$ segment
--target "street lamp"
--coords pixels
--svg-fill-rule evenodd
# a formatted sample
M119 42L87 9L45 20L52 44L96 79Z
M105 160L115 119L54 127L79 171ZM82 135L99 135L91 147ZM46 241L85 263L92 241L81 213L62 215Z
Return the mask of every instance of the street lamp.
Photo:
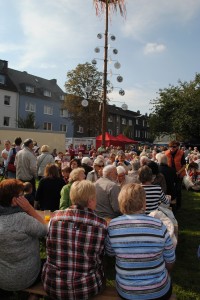
M108 53L108 17L111 10L116 11L118 7L122 16L124 16L126 12L125 5L125 0L93 0L94 4L95 4L96 10L97 15L106 13L105 14L105 22L104 43L104 64L103 75L102 106L102 145L106 146L105 145L105 140L107 113L107 75ZM120 64L116 61L115 66L116 68L120 68ZM112 35L110 37L112 41L114 41L116 36ZM117 49L114 49L113 51L114 55L118 53ZM102 34L98 34L98 38L102 39ZM94 48L97 50L94 52L99 52L99 48ZM96 60L92 60L95 61L96 63Z

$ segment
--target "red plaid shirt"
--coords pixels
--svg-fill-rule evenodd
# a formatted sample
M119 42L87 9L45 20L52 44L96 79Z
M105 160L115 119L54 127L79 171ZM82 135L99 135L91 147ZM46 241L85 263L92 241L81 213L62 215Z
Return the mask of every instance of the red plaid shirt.
M107 230L107 225L105 220L99 217L91 210L87 208L81 208L76 206L72 206L64 211L58 211L51 220L47 240L47 260L43 268L42 279L44 284L44 288L48 295L54 299L84 300L97 294L101 289L104 278L104 272L102 263L104 252L104 242Z

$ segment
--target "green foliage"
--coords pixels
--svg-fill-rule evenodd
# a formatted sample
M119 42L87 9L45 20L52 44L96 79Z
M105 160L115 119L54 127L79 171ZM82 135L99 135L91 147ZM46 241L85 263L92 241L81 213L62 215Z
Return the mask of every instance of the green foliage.
M27 114L26 118L22 119L24 118L19 117L17 123L18 128L21 128L36 129L40 127L36 125L35 122L35 117L34 113L31 112Z
M83 64L79 64L74 70L67 72L67 81L65 84L67 95L64 104L64 108L68 110L70 117L73 121L75 125L80 125L84 128L84 132L90 136L94 136L100 131L101 119L101 114L99 110L102 97L102 80L103 76L102 72L97 71L96 67L88 63ZM83 99L87 99L88 103L88 107L83 107L81 103ZM108 82L108 88L110 88L110 82ZM91 87L89 91L87 91L87 87Z
M159 95L160 96L150 102L153 104L152 114L151 112L149 122L152 136L159 136L163 134L173 134L175 133L178 139L187 141L188 140L196 140L200 138L200 123L199 119L200 109L200 74L196 74L195 79L189 82L184 82L178 81L178 86L169 85L169 87L164 89L159 89Z

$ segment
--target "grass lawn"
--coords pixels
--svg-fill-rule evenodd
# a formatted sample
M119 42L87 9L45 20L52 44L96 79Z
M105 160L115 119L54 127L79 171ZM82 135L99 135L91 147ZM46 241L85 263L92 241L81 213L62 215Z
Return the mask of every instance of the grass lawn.
M200 262L197 257L197 249L200 242L200 193L196 193L192 191L183 190L183 199L182 206L181 210L176 213L176 219L178 220L179 230L178 243L176 251L176 263L172 272L173 291L176 295L178 300L200 300ZM107 257L106 261L108 276L107 285L114 285L114 262L113 258Z
M176 217L178 221L179 227L179 233L178 244L176 254L177 258L176 260L176 264L172 273L172 277L174 286L174 291L177 295L177 299L184 300L200 300L200 262L197 257L197 249L200 242L200 193L196 193L192 191L183 190L183 199L182 206L181 210L177 212Z

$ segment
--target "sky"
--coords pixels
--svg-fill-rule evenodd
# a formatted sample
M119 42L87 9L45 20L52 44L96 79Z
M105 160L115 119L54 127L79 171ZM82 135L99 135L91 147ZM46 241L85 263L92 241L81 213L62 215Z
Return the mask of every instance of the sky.
M122 18L119 12L112 14L109 20L109 37L114 34L117 40L113 41L109 38L109 57L111 61L108 65L108 78L114 86L113 92L109 96L112 104L119 106L126 102L129 110L135 111L139 110L141 114L150 113L153 107L152 100L159 96L159 89L168 88L169 84L178 85L178 80L185 81L193 80L196 73L200 73L200 0L125 0L126 6L126 18ZM98 71L103 71L103 53L104 39L98 39L96 34L105 32L105 16L96 16L95 8L92 0L0 0L1 13L0 24L0 59L8 60L8 67L47 79L56 78L59 86L65 91L64 85L67 79L67 72L75 69L77 65L89 62L96 58ZM114 64L117 60L121 64L121 69L115 69ZM123 82L117 82L117 75L123 76ZM121 88L125 90L125 95L120 97L119 92ZM113 47L118 50L117 56L112 53ZM100 47L100 53L95 53L95 47Z

